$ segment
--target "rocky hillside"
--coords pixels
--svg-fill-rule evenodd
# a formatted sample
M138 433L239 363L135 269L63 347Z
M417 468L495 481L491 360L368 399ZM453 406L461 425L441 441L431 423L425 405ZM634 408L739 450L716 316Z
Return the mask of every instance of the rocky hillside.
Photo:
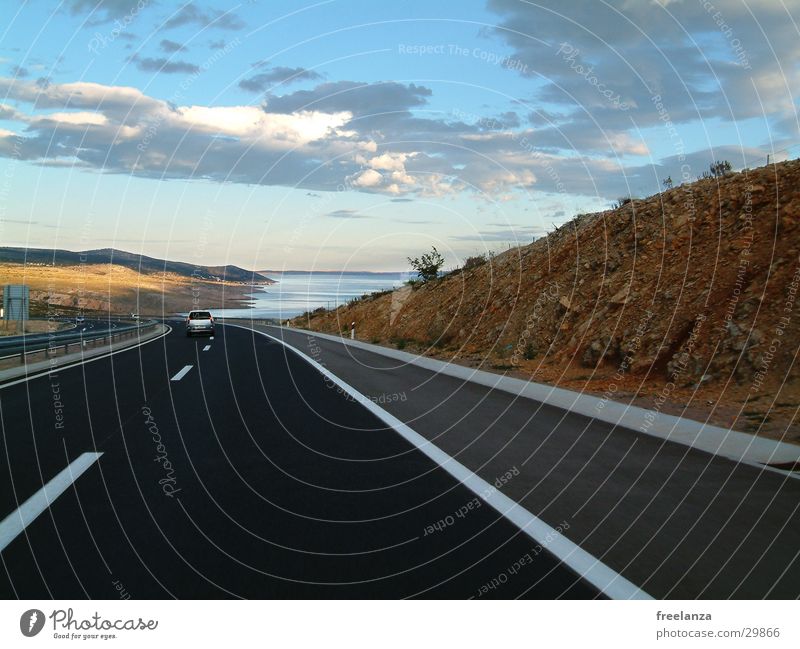
M800 160L690 183L606 212L581 215L549 236L418 288L404 288L328 312L318 312L296 319L295 325L327 332L341 331L356 321L358 338L599 394L638 405L800 443L800 428L794 420L800 398L800 373L795 358L800 342L800 311L797 301L800 284Z

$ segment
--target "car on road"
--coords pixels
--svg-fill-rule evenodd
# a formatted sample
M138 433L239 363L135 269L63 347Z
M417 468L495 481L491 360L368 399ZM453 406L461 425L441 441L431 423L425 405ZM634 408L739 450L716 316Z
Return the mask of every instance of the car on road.
M186 320L186 333L187 337L196 334L203 334L214 335L215 327L213 318L209 311L196 310L189 313Z

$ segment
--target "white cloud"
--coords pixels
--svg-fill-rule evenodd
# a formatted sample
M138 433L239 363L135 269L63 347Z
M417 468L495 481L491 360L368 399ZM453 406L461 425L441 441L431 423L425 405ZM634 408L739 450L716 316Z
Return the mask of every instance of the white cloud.
M250 140L256 140L268 147L282 148L302 146L329 136L340 134L338 130L351 119L352 115L344 112L330 114L313 111L303 111L291 114L270 114L257 107L249 106L214 107L201 106L179 107L172 115L172 122L177 128L198 129L207 133L215 133L229 135Z
M627 131L633 121L640 127L656 124L660 120L651 100L652 92L662 96L674 124L713 118L738 121L753 117L775 119L797 111L792 90L800 85L800 68L792 63L800 59L800 39L790 12L800 9L799 0L717 0L707 3L690 0L653 2L617 0L566 3L561 0L539 0L536 4L513 0L490 0L489 7L500 16L495 35L513 48L512 59L522 62L521 75L538 80L532 103L548 102L577 109L569 121L583 129ZM613 96L632 108L628 111L619 110L606 98Z
M383 180L383 175L373 169L368 169L356 175L352 182L355 187L372 188L379 186Z
M68 125L89 125L102 126L108 124L108 118L104 115L99 113L86 111L77 111L75 112L57 112L40 115L30 116L27 120L29 124L35 124L43 122L51 122Z
M344 185L363 192L402 196L440 196L461 192L483 194L495 201L534 192L609 198L631 192L643 194L648 190L632 187L626 171L640 183L650 178L656 191L662 171L672 168L669 161L653 164L646 161L652 152L636 129L660 124L649 96L643 96L632 71L597 44L585 44L588 37L573 31L576 46L606 64L632 107L628 112L596 106L598 93L547 50L540 66L553 80L537 87L558 106L522 127L517 115L536 114L537 101L519 102L515 113L493 120L491 130L480 120L470 124L450 118L435 119L413 113L433 96L429 87L395 82L363 83L348 81L326 82L279 96L268 95L262 106L177 106L131 87L82 82L44 85L18 79L0 78L0 93L20 106L0 105L0 119L27 124L22 145L0 134L0 155L16 155L43 165L70 164L85 168L159 178L201 178L219 181L300 187L314 191L332 191ZM669 94L670 116L677 125L719 113L718 92L703 88L692 91L688 104ZM791 128L788 102L780 103L782 76L774 71L754 77L755 89L771 98L769 105L780 113L786 128ZM665 52L651 53L627 33L619 38L636 52L636 63L650 66L661 88L674 88L657 63ZM669 51L672 65L690 71L684 80L693 87L708 84L709 75L694 68L696 56L680 48ZM503 22L541 34L541 26L515 4L491 3L508 18ZM752 112L745 89L734 83L727 95L748 114ZM521 56L543 55L525 42L505 36ZM573 104L563 103L563 89L571 92ZM687 140L689 155L695 142Z
M369 160L368 164L371 168L384 171L404 171L405 169L404 162L414 154L398 153L400 154L388 152L378 156L376 156Z

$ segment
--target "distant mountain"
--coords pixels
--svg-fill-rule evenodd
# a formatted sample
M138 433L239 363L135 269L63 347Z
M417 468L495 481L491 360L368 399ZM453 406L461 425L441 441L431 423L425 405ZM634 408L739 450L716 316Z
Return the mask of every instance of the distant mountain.
M329 270L261 270L256 272L269 276L272 275L304 275L308 274L321 275L332 275L351 276L360 275L383 276L395 276L403 274L404 271L351 271Z
M250 271L233 265L217 266L208 266L154 258L134 253L108 248L79 252L57 249L20 248L16 247L0 247L0 262L26 264L64 266L84 264L115 264L141 273L148 274L167 272L198 279L214 281L219 280L247 283L273 283L270 279L257 271Z

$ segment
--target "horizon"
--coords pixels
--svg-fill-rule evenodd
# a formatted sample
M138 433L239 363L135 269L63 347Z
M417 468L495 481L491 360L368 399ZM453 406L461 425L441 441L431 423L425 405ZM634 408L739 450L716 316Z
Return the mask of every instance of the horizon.
M192 265L199 265L213 267L231 265L223 263L208 263L198 264L194 261L187 261L183 259L172 259L156 257L119 248L103 248L81 249L74 250L66 248L53 249L29 246L0 246L0 250L16 250L52 252L67 252L75 254L84 254L108 251L120 253L162 261ZM360 270L320 269L300 269L296 268L284 269L258 269L242 268L242 270L257 273L316 273L320 274L329 273L354 274L409 274L409 270L392 270L382 271Z

